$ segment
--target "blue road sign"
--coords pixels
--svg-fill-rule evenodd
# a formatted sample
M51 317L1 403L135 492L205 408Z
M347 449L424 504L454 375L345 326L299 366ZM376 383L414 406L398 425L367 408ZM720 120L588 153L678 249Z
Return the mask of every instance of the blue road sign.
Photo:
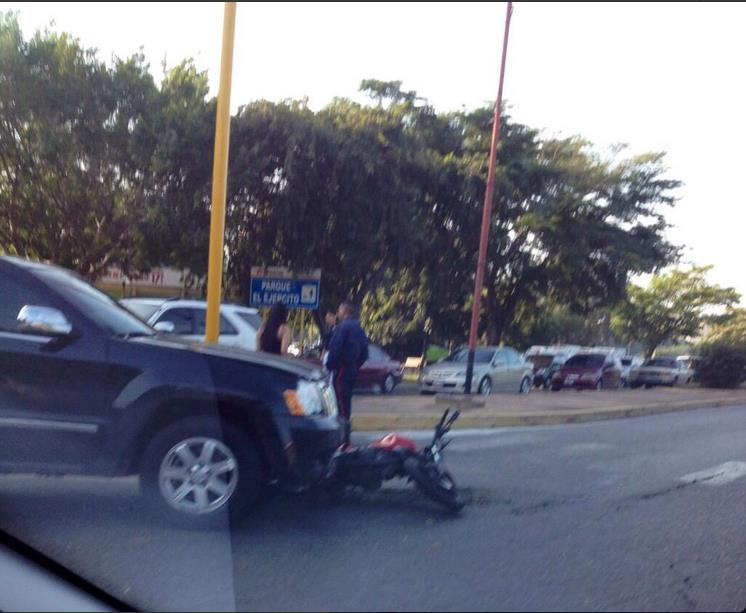
M319 308L320 286L320 273L318 272L307 275L294 275L281 268L268 269L260 268L252 268L250 303L252 307L270 307L281 300L288 308L305 309L315 309Z

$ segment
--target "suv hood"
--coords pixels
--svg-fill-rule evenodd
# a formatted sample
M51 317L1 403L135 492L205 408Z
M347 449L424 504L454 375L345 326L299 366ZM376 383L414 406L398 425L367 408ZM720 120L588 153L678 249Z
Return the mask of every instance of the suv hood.
M321 379L323 375L319 366L300 359L279 356L271 354L247 350L239 348L193 341L174 336L160 335L159 336L134 338L130 341L151 346L185 350L221 359L229 359L249 363L253 365L282 371L302 378L314 380Z

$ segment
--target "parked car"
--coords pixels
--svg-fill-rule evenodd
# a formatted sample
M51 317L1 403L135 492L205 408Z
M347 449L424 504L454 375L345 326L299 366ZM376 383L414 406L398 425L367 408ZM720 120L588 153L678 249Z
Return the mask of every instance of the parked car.
M370 389L386 394L393 392L396 386L403 381L403 367L402 363L390 357L380 346L370 343L369 348L369 358L359 370L355 388L359 390ZM306 351L303 358L318 365L322 365L321 349L318 345Z
M533 386L534 375L532 363L526 361L515 349L508 347L481 347L476 349L472 382L472 390L483 395L488 395L495 391L529 393ZM463 393L465 390L468 349L460 348L442 360L424 369L420 379L420 389L422 394L443 393Z
M564 365L552 378L552 391L558 391L565 387L579 389L616 389L620 387L622 375L622 367L618 356L613 354L595 353L579 353L568 359Z
M536 387L550 388L553 375L560 370L569 357L565 354L541 353L542 354L527 355L526 360L533 364L534 377L533 382Z
M682 362L674 358L660 357L647 360L643 365L631 371L629 383L631 387L636 388L643 386L647 388L659 385L673 386L679 384L686 384L690 383L693 377L693 372Z
M123 306L144 321L147 322L150 318L166 301L166 299L158 298L127 298L119 300L119 304Z
M701 357L694 355L681 355L676 358L679 362L683 363L685 367L692 371L692 376L691 381L695 382L699 382L699 368L701 361Z
M0 258L0 472L116 476L139 475L147 504L171 522L210 523L229 508L240 515L257 499L264 483L273 480L307 484L322 474L342 439L335 394L319 369L303 361L191 342L158 333L104 294L66 270L11 257Z
M620 358L620 360L622 367L622 387L627 387L629 383L629 379L632 369L639 367L644 361L640 358L632 356L624 356Z
M166 300L154 314L149 318L148 323L160 331L174 334L193 341L203 341L205 332L205 323L207 306L205 301L183 300ZM218 344L250 350L256 350L256 336L261 323L261 318L257 309L233 304L222 304L220 310L220 326Z

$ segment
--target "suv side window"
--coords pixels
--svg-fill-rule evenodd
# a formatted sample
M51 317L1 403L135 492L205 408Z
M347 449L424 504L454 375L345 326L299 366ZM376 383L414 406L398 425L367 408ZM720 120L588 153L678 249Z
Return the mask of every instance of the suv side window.
M506 360L509 365L516 365L520 364L521 360L520 356L515 350L508 348L502 349L502 354Z
M46 302L35 292L5 275L0 272L0 287L2 287L2 292L0 292L0 331L5 331L18 332L17 316L24 305L47 306Z
M158 317L156 323L166 321L174 324L174 333L178 335L193 335L193 319L191 310L184 308L174 308L166 311Z
M204 335L206 328L206 309L193 309L191 310L194 323L194 335ZM220 319L220 326L219 335L237 335L238 333L234 326L221 314Z

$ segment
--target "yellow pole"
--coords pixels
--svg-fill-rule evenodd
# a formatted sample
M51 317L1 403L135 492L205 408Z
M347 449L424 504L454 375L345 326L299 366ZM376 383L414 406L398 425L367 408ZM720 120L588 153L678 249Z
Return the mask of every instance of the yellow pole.
M217 103L211 207L211 216L208 273L207 302L205 341L213 344L218 341L223 261L224 253L225 208L229 149L230 119L230 102L236 10L236 2L224 2L224 13L220 80Z

